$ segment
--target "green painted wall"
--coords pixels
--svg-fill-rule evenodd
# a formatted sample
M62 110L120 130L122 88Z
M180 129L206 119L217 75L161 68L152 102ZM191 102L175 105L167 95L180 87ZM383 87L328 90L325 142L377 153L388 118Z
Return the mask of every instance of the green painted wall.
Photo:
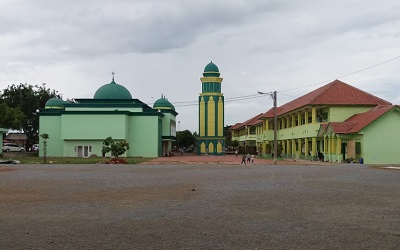
M367 111L371 109L371 107L329 107L328 116L328 121L331 122L341 122L347 119L353 115L358 113L362 113Z
M76 157L78 154L75 149L76 146L91 146L91 151L88 156L94 154L98 156L102 155L101 149L104 139L110 136L116 141L123 140L127 140L131 148L126 154L127 157L156 157L161 156L162 142L162 136L171 136L171 121L175 121L177 113L171 109L162 114L150 109L143 111L143 107L148 107L144 104L138 103L98 103L94 100L82 100L85 104L67 104L65 110L59 110L43 109L40 115L40 133L47 133L51 137L48 141L47 156L55 156ZM40 148L43 149L43 142L40 138ZM40 151L41 157L44 152Z
M102 156L102 149L103 141L105 138L104 139L84 141L84 140L64 141L63 146L63 155L66 157L78 157L78 152L75 152L75 146L91 146L92 150L89 154L89 156L95 154L100 157ZM110 157L110 152L106 156Z
M143 109L141 108L122 107L121 107L66 107L65 110L68 111L116 111L114 110L122 111L139 112L143 112Z
M164 113L163 112L164 116L162 119L162 135L165 136L171 136L171 121L175 122L176 124L175 119L176 119L175 116L169 113Z
M126 139L127 116L123 114L107 115L100 115L93 114L89 115L81 114L63 114L62 119L61 125L62 129L62 139L67 140L80 140L84 139L86 140L102 138L104 139L110 136L115 140L122 139Z
M277 133L278 140L296 139L299 138L316 137L318 133L318 131L320 127L320 123L312 123L303 125L295 127L294 127L278 130ZM273 140L273 130L270 130L267 132L272 131L272 138L266 138L269 140Z
M127 140L132 147L130 149L127 156L135 157L139 156L146 157L156 157L161 156L159 152L161 142L161 138L158 119L158 116L133 116L129 117L128 116L129 124Z
M400 136L398 124L400 124L400 109L397 108L391 111L384 115L368 126L362 131L363 135L363 142L361 148L365 164L400 164L400 155L399 148Z
M45 133L49 135L49 139L47 141L47 156L62 156L63 150L63 141L61 138L61 116L41 116L39 123L39 134L43 134ZM43 156L43 140L39 135L39 156Z

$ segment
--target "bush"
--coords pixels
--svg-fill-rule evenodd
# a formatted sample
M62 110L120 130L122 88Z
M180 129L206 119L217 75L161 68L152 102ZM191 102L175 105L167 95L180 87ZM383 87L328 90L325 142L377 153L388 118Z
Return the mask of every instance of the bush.
M113 157L118 158L118 156L124 154L130 147L129 148L129 143L125 140L115 143L112 137L107 137L104 141L104 145L105 145L102 150L102 151L104 154L110 152Z

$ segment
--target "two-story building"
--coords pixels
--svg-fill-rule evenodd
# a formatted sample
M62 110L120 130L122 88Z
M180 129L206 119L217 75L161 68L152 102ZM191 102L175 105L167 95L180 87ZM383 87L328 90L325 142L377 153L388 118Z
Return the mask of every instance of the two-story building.
M373 164L377 163L400 164L400 153L398 145L400 134L396 131L400 124L400 107L373 95L338 80L334 81L277 108L277 136L279 157L288 158L316 160L317 158L332 162L339 162L349 160ZM273 152L274 129L273 125L274 113L273 107L265 113L256 116L242 123L238 123L231 127L232 140L237 140L240 145L251 145L256 147L261 154L267 155Z

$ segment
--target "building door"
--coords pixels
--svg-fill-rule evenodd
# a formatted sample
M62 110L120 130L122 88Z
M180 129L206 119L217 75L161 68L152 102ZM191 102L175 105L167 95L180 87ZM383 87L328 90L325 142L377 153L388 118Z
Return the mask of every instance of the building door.
M347 142L346 144L345 142L341 144L342 159L343 162L346 158L347 148Z
M80 146L77 146L77 155L78 157L82 157L82 150L83 152L82 148L84 147Z
M91 146L75 146L74 149L77 154L77 157L89 157L90 152L91 154L92 148Z
M88 157L89 155L89 147L88 146L84 146L83 149L84 149L83 152L83 157Z

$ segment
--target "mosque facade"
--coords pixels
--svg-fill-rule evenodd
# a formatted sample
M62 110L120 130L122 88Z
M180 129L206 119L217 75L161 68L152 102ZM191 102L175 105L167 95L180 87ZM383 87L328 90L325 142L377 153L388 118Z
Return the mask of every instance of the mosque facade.
M83 99L75 99L74 103L64 101L57 98L50 99L43 108L39 110L39 134L49 134L47 141L47 156L62 157L79 157L102 156L103 141L111 136L115 142L126 140L130 144L130 149L126 151L123 157L156 157L169 155L172 149L172 142L176 140L176 118L178 114L172 104L163 96L153 104L152 108L138 99L134 99L129 91L123 86L115 82L113 77L112 82L101 86L95 93L93 98ZM44 141L41 137L39 142L42 146ZM43 150L39 150L40 155L43 155Z

